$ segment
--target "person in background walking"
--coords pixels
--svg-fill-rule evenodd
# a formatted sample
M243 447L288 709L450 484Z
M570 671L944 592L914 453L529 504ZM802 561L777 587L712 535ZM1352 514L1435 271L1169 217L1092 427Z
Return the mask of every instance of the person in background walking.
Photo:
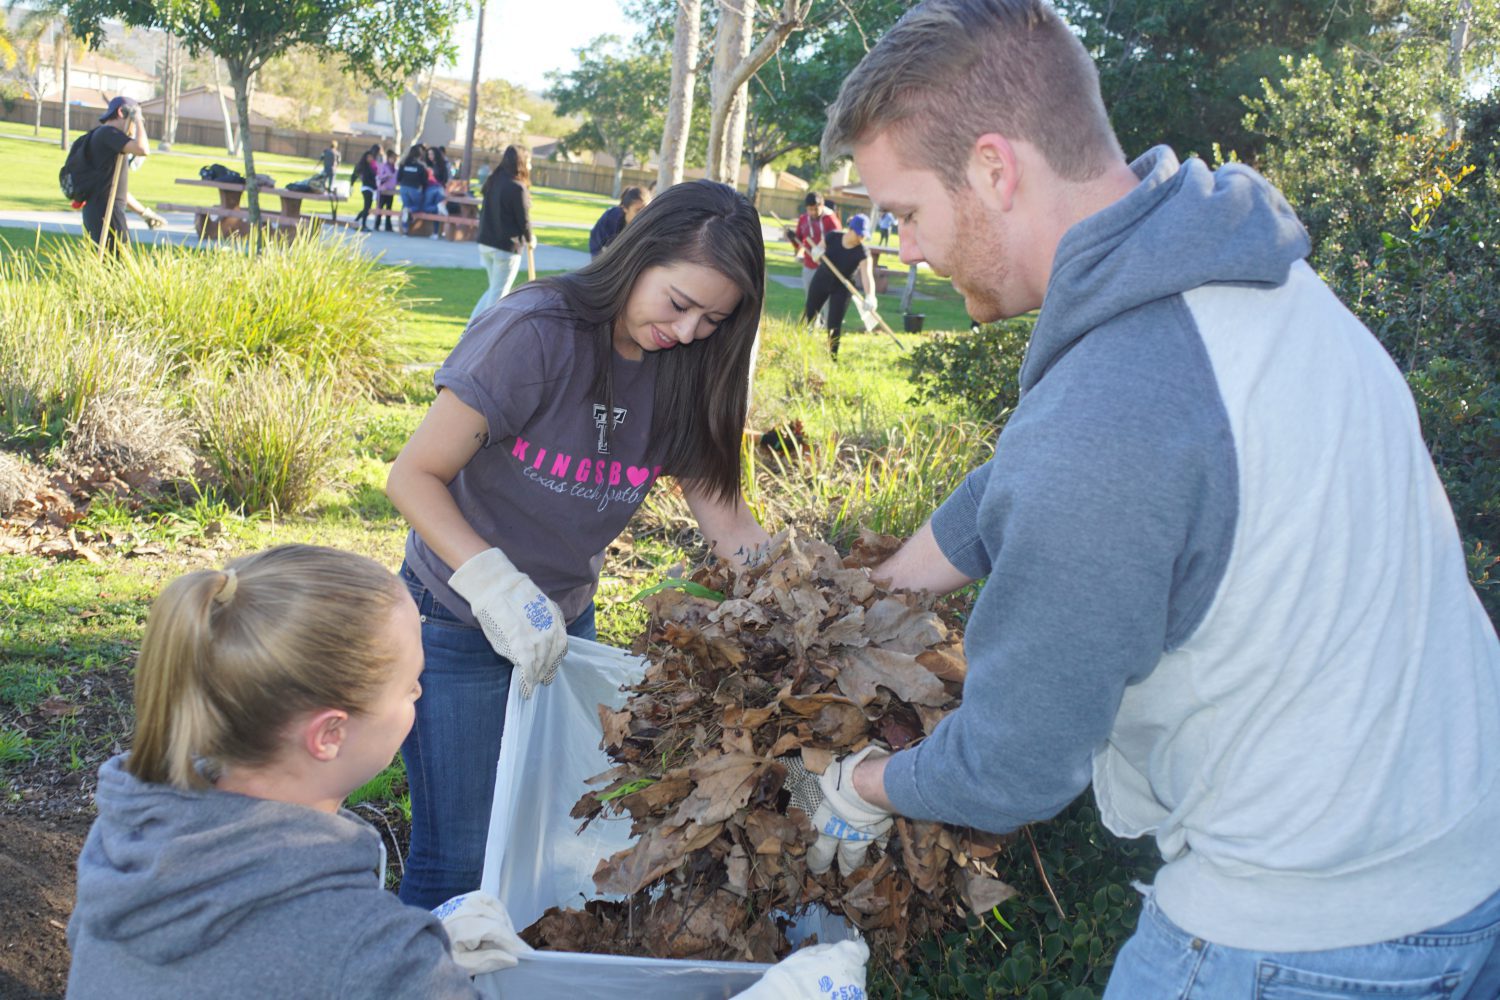
M525 696L554 677L571 636L594 639L594 596L606 551L662 474L674 478L705 539L722 557L747 559L769 541L741 496L742 451L751 362L764 299L765 251L758 215L744 196L722 184L701 180L674 185L655 199L606 253L575 271L528 284L481 313L434 376L437 398L391 468L386 492L411 526L402 573L422 614L426 669L416 725L402 748L412 799L411 847L401 888L402 900L427 907L479 885L508 694L514 682ZM507 149L500 191L492 189L486 208L513 184L515 159Z
M382 157L377 156L374 162L377 180L377 207L384 212L393 211L394 196L397 189L397 153L392 149L387 149ZM386 232L393 232L392 218L389 214L377 215L374 227L377 231L383 221Z
M890 211L885 211L880 215L877 228L880 234L880 241L882 246L888 246L892 232L896 224L895 216Z
M398 170L397 181L403 204L403 232L409 232L414 222L414 214L435 214L441 201L442 190L433 181L431 171L425 161L425 148L418 143L412 147ZM434 235L438 231L434 224Z
M592 257L597 257L619 234L650 200L650 193L642 187L632 186L624 189L621 193L619 204L608 209L602 214L591 231L589 241L589 250Z
M804 308L804 321L810 321L825 307L831 357L837 359L842 327L852 297L847 286L833 273L834 268L852 284L856 284L863 289L865 307L873 312L877 307L872 259L863 241L870 235L870 221L868 215L856 214L849 219L845 229L831 231L826 236L826 250L821 256L821 264L810 283Z
M102 124L90 132L85 149L86 157L91 164L98 164L103 179L85 199L82 211L84 229L97 245L106 239L104 232L106 225L110 231L108 246L112 251L130 240L124 213L127 208L139 214L155 229L162 223L160 216L141 204L128 193L129 169L119 169L113 207L107 221L105 215L118 156L147 157L150 152L144 121L138 104L132 97L114 97L99 120ZM134 138L130 135L134 124Z
M536 246L531 227L531 197L529 186L531 157L529 150L512 144L505 149L499 166L490 176L484 186L477 242L480 259L488 275L489 285L471 313L470 324L484 311L509 293L518 273L525 248Z
M368 232L368 222L373 201L377 192L379 180L376 166L380 158L379 146L375 146L363 153L351 173L350 182L359 185L362 198L362 207L354 220L360 227L361 231Z
M335 173L341 161L341 156L337 142L333 140L320 156L321 172L324 183L324 191L333 191Z

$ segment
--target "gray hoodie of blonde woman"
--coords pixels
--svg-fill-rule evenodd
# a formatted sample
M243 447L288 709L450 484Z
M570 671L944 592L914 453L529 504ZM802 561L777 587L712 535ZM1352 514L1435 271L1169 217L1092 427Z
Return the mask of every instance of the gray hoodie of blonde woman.
M99 813L79 859L77 903L66 934L73 954L67 993L70 1000L170 1000L211 995L218 1000L333 998L476 998L480 995L451 956L441 923L425 910L407 906L382 887L384 853L379 834L351 813L330 814L305 807L214 790L187 790L139 781L125 770L123 754L102 766L96 799Z

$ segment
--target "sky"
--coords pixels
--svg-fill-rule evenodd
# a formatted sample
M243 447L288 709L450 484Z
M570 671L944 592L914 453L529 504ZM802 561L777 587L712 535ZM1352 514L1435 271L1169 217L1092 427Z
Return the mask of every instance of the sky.
M547 86L546 71L556 69L569 70L577 61L573 51L601 34L615 34L627 40L636 30L626 19L617 0L488 0L481 72L482 79L502 78L538 93ZM467 79L472 69L475 23L472 18L458 27L456 35L460 55L456 66L439 70L443 74Z

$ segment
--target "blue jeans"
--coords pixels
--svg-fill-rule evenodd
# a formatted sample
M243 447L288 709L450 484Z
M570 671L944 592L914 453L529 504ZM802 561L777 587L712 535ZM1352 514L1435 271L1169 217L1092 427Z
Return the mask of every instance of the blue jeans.
M409 213L436 213L446 198L441 188L434 186L419 188L404 186L400 186L399 191L402 199L403 209Z
M410 845L399 894L402 902L430 909L452 897L479 887L486 847L496 772L513 664L495 653L480 628L465 624L440 603L405 564L400 573L419 608L425 661L414 725L401 748L409 783L412 812ZM566 628L570 636L595 639L593 604Z
M1499 891L1469 913L1440 927L1378 944L1309 952L1258 952L1211 944L1184 931L1164 915L1150 895L1145 899L1138 928L1118 954L1104 1000L1366 1000L1493 1000L1500 995L1500 895Z

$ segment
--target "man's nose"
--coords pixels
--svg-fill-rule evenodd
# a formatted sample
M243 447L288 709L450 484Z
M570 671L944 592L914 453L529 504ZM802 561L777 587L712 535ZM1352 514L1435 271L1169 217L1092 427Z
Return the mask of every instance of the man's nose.
M921 263L925 259L922 254L915 238L903 234L900 241L899 258L902 263L909 265Z

